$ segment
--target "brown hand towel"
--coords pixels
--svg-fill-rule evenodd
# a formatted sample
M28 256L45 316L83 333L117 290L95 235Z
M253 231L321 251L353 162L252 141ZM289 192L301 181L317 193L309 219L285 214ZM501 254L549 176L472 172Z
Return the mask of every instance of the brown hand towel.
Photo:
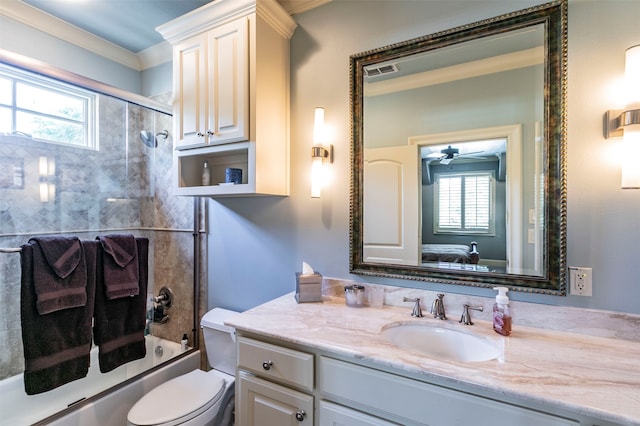
M87 300L86 289L87 274L82 246L78 237L57 237L36 237L29 240L30 243L35 243L33 250L33 277L37 299L37 309L40 314L44 315L64 309L85 306Z
M41 251L39 245L33 240L21 247L21 323L25 362L24 383L26 393L30 395L48 391L69 382L85 377L89 369L92 332L91 327L94 307L96 254L98 243L93 241L82 243L84 256L81 263L86 270L86 303L82 306L59 310L42 316L38 310L38 297L34 280L34 254Z
M102 246L98 247L96 282L96 295L94 321L94 343L99 346L99 363L101 372L106 373L128 362L145 357L146 353L144 334L146 323L146 300L148 280L148 238L136 238L137 252L137 262L139 271L138 292L137 296L108 299L104 281L105 263L110 256L104 255Z
M139 270L137 258L138 252L135 237L132 235L108 235L97 237L101 244L103 249L104 259L103 263L104 267L103 275L107 300L138 295L139 289Z

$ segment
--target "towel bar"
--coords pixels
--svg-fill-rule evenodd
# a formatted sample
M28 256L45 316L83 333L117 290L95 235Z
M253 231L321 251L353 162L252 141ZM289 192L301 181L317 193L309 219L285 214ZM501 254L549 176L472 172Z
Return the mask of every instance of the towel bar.
M21 248L14 248L8 247L10 248L0 248L0 253L14 253L21 252Z

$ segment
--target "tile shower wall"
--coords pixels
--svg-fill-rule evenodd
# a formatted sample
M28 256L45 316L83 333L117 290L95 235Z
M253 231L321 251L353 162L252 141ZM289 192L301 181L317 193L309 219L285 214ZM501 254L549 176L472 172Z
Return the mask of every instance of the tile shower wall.
M98 150L93 150L45 143L18 136L0 136L0 247L18 247L32 236L46 234L71 234L87 240L106 233L129 233L150 238L149 295L157 295L161 286L169 286L176 296L173 305L167 312L170 320L165 324L152 324L151 334L176 342L193 328L193 199L172 196L171 189L172 138L158 137L158 148L151 148L143 144L139 137L140 131L146 130L155 134L165 129L171 130L171 116L101 94L99 98L99 129ZM20 254L0 254L0 325L0 379L21 373L24 369L19 309L20 291ZM51 166L48 174L41 176L39 166L44 157ZM41 183L48 185L48 202L41 198L40 189Z

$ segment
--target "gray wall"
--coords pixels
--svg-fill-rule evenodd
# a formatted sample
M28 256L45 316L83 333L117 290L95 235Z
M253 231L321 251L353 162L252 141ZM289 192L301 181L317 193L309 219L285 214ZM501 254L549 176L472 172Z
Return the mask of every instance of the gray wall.
M541 3L537 0L377 1L335 0L331 3L294 17L299 24L291 43L291 196L286 198L241 199L209 202L209 264L210 268L209 305L245 309L294 289L294 275L305 259L326 276L354 279L348 272L350 134L349 129L349 55ZM640 13L640 2L623 0L570 0L569 13L568 147L568 265L593 267L594 297L559 297L511 293L512 299L541 303L640 313L640 264L637 260L636 248L640 235L640 191L620 190L621 142L602 137L602 115L606 110L623 107L623 91L619 84L624 72L624 49L640 42L640 30L636 18ZM42 45L39 34L20 33L25 42L13 41L18 51L124 89L130 72L117 64L104 65L79 53L77 60L60 63L58 49L69 49L58 41ZM331 168L332 180L319 200L309 198L310 157L314 106L325 106L327 125L332 128L336 159ZM494 291L464 287L424 284L431 289L493 297ZM421 285L410 281L361 278L366 281L404 286ZM0 39L4 46L10 29L1 17Z
M415 282L351 276L348 271L349 219L349 55L529 6L542 1L372 1L336 0L328 4L295 17L299 25L292 39L291 47L291 196L286 198L210 201L210 284L209 305L245 309L294 289L294 272L300 270L302 261L307 261L326 276L405 286L423 285ZM635 250L640 234L640 191L620 190L620 142L602 138L602 115L608 109L622 106L612 87L624 75L624 50L640 41L640 29L635 18L640 14L640 2L617 0L578 0L569 3L568 140L568 265L593 267L593 297L562 297L511 293L512 299L541 303L640 313L640 267ZM319 200L309 198L310 148L314 106L325 106L327 125L332 126L336 160L331 167L332 181ZM424 283L430 289L494 297L491 290Z

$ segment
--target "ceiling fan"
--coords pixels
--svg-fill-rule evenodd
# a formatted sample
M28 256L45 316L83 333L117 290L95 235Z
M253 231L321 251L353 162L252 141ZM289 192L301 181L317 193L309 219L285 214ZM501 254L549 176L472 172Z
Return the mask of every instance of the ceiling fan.
M440 164L446 165L452 162L455 158L468 157L483 158L476 155L481 153L484 151L478 151L460 154L460 150L449 145L447 148L440 150L440 153L434 152L427 155L427 159L428 158L434 159L431 161L435 161L439 160Z

